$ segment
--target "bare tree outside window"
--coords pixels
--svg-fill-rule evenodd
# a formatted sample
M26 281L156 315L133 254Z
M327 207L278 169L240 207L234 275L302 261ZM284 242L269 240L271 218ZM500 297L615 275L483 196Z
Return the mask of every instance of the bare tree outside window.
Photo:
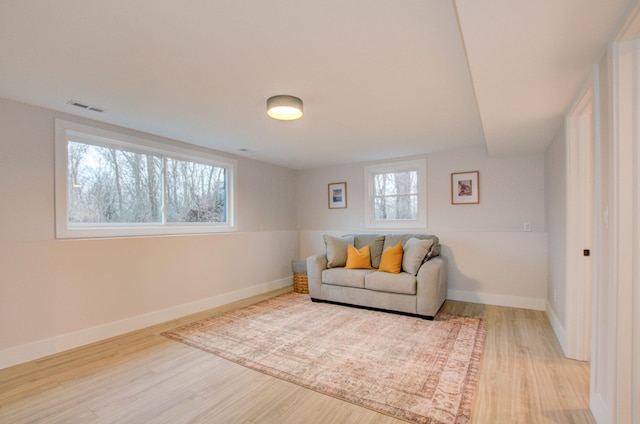
M68 184L68 219L69 223L144 223L161 221L161 175L162 157L69 141L68 148L69 179Z
M166 222L175 223L190 222L225 222L227 218L226 195L227 179L226 168L212 165L101 146L68 141L68 223L75 224L162 223L164 211L166 207Z
M226 169L204 164L168 158L166 162L167 170L166 174L167 194L167 222L226 222Z
M236 160L191 147L88 126L72 122L55 119L55 210L56 238L63 239L79 238L203 234L237 231L237 217L235 209Z
M417 219L418 211L418 202L417 171L406 171L402 172L381 173L374 175L374 219L379 220L413 220Z
M425 228L427 220L426 171L426 159L415 159L400 161L378 163L364 166L365 182L365 196L366 206L364 210L364 227L370 229L414 229Z

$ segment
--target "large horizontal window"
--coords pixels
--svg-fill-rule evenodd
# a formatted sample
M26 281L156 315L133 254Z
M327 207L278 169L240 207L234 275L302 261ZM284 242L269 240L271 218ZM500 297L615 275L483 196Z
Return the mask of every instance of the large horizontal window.
M426 165L424 160L406 161L365 166L366 197L365 220L367 228L386 228L390 229L397 228L424 228L426 224Z
M56 120L56 233L58 238L99 237L218 232L235 230L233 193L235 169L234 161L174 146L167 145L64 121Z

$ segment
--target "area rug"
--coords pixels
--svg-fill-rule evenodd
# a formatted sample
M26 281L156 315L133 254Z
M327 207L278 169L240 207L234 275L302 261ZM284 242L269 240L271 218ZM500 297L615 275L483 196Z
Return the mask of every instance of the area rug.
M486 320L475 317L437 316L434 321L337 305L311 302L307 294L287 293L248 307L206 319L163 333L167 337L206 351L255 370L340 399L410 422L436 424L460 424L469 422L486 330Z

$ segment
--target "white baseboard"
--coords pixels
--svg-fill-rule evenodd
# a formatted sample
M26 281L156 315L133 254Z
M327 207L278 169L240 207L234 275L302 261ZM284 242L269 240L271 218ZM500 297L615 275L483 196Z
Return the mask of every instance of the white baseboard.
M195 313L289 286L293 285L292 276L243 289L180 305L85 329L13 347L0 351L0 369L26 362L105 339L158 324Z
M545 310L550 323L552 328L560 344L564 354L567 355L566 336L564 327L557 316L552 306L548 302Z
M590 395L590 409L595 419L595 423L608 423L612 422L611 418L613 415L611 409L602 397L592 391Z
M491 305L511 307L536 310L545 311L546 300L542 299L525 297L476 292L457 290L448 290L447 299L461 301Z

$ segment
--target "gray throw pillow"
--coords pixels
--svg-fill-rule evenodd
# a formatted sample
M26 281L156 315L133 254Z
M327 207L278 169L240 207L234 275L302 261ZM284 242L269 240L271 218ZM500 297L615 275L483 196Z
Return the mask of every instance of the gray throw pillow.
M373 268L379 268L385 237L384 235L374 234L355 234L354 237L354 246L356 249L360 249L367 245L370 245L371 264Z
M411 238L405 242L404 249L402 267L404 271L413 275L417 275L419 269L433 244L433 240L429 239L425 240L421 240L416 238Z
M328 263L327 268L342 267L346 266L347 256L347 247L349 244L354 245L354 236L349 236L337 237L328 235L324 235L323 237L326 247L326 254Z

